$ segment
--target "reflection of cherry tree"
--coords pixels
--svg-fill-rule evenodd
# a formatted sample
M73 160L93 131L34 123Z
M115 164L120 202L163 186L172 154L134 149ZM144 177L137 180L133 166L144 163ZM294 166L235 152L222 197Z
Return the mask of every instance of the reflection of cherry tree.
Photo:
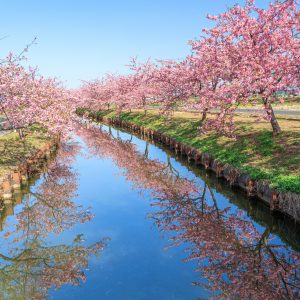
M203 199L192 199L186 198L179 201L172 199L156 202L160 212L153 214L157 225L164 231L176 232L172 241L175 246L184 242L190 243L188 249L189 255L188 260L197 260L198 269L209 281L208 288L223 292L220 298L234 296L238 298L270 299L276 295L278 299L283 298L291 299L296 298L300 283L298 271L299 267L299 257L285 246L272 243L269 228L260 234L249 220L245 220L241 216L231 214L226 209L221 210L203 204Z
M8 251L1 250L0 257L0 275L1 283L0 298L13 299L43 299L47 297L48 290L53 287L58 288L67 283L76 285L85 280L84 270L88 265L89 256L100 252L106 244L102 241L86 246L82 235L78 235L70 244L50 243L47 239L51 233L58 234L78 223L84 223L92 218L91 213L74 203L75 194L77 187L76 182L77 176L69 165L70 159L68 154L75 154L78 149L77 145L61 145L59 154L55 161L50 164L41 184L35 189L30 189L23 202L24 207L16 216L18 222L11 228L6 228L5 238L8 245Z
M134 182L134 185L142 189L149 189L155 194L160 195L163 193L173 193L174 188L178 187L176 191L178 195L190 194L196 192L195 187L190 181L184 180L180 180L178 173L171 164L170 156L168 159L168 163L163 164L157 160L153 160L147 159L147 143L144 153L138 152L134 144L131 143L130 140L123 141L118 138L114 138L110 131L106 132L94 127L87 128L81 127L78 131L78 133L83 139L87 145L91 154L96 156L112 158L114 162L121 170L125 170L124 174L128 180Z
M64 284L70 283L76 285L85 280L85 276L83 270L87 268L89 256L99 253L105 245L102 241L87 247L83 245L80 236L74 240L70 245L58 245L50 246L37 235L33 236L29 235L22 245L11 250L8 255L0 254L1 262L0 272L1 284L1 299L45 299L47 295L48 290L52 287L58 288Z
M166 165L156 160L149 160L147 155L136 150L133 144L115 138L108 132L104 132L96 128L86 129L82 128L80 133L94 155L110 157L119 168L125 170L124 175L137 188L150 190L154 199L152 205L158 209L150 215L160 229L175 235L171 238L172 244L188 243L188 260L195 260L198 265L197 271L201 272L207 280L207 284L200 283L211 290L215 290L219 298L256 299L293 299L299 297L300 279L299 275L300 260L299 255L285 245L275 242L268 228L262 233L255 226L253 222L244 216L243 212L237 209L233 212L228 208L219 208L213 191L207 183L203 182L203 187L199 188L195 182L182 178L169 166L170 158Z

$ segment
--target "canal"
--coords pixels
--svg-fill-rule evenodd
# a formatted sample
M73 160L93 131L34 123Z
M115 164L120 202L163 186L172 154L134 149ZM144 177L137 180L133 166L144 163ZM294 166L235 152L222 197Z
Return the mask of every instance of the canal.
M13 203L2 206L1 214L1 237L0 259L1 299L206 299L210 297L225 299L297 299L299 295L300 279L299 275L300 226L285 216L270 212L269 208L255 199L249 199L240 191L233 190L224 182L215 178L200 167L148 140L124 131L104 125L90 125L77 128L73 140L61 144L56 155L33 176L30 184L15 196Z

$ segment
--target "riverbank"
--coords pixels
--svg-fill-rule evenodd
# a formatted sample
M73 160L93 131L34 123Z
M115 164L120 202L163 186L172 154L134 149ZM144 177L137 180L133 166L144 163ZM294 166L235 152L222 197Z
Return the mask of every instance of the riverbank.
M273 137L267 122L257 122L254 118L236 115L237 133L237 139L232 139L212 133L205 135L198 135L199 114L177 112L171 119L167 120L155 111L148 112L146 116L140 111L122 113L119 119L113 111L90 112L90 117L95 120L108 119L114 124L135 129L147 134L158 140L168 144L172 148L203 164L206 168L215 171L219 177L225 177L232 186L236 185L246 190L249 196L256 196L262 199L270 205L271 209L279 210L292 216L299 221L300 219L300 119L290 120L282 118L279 122L284 132L279 136Z
M39 164L50 156L51 149L57 144L57 139L48 135L44 129L37 126L31 126L31 127L24 129L24 138L22 141L16 132L11 132L0 137L0 199L6 201L12 198L14 192L18 192L22 184L26 184L31 173L34 173L36 168Z

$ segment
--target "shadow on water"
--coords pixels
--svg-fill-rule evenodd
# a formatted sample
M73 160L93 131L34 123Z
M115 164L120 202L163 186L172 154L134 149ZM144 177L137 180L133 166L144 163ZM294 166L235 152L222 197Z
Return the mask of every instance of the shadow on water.
M235 187L230 187L227 181L223 178L216 178L215 174L211 171L207 171L203 166L196 166L194 162L189 162L185 157L173 155L175 154L167 148L160 144L154 143L157 146L166 152L177 161L184 165L189 170L206 182L214 190L225 197L233 204L246 212L248 216L258 223L269 228L271 232L279 236L285 242L291 246L295 251L300 251L300 223L295 222L292 218L277 211L272 212L267 204L266 204L257 198L249 198L243 190Z
M134 143L139 143L141 137L133 140L133 136L119 129L103 126L97 127L81 128L79 134L88 146L92 155L110 158L119 169L123 171L122 175L137 189L143 191L151 191L150 203L156 210L148 215L161 231L171 235L170 244L174 246L185 244L187 255L186 260L196 262L198 272L206 281L200 280L193 283L203 287L213 292L214 297L244 299L271 299L276 298L291 299L299 297L300 280L299 275L300 260L297 251L299 247L299 227L282 216L270 215L266 207L253 200L249 201L245 196L228 188L221 181L215 180L202 169L196 168L177 158L180 163L186 166L195 176L183 176L181 167L179 171L175 166L170 153L166 151L166 157L163 162L155 157L151 157L149 147L149 141L144 142L139 150Z
M145 157L148 157L149 148L149 144L154 145L165 152L168 157L168 163L171 164L170 157L185 167L208 185L217 193L221 194L228 199L230 203L245 211L247 215L260 225L268 227L271 233L278 235L281 239L295 250L300 252L300 223L295 222L291 217L276 211L271 211L268 205L267 205L259 199L254 197L249 198L243 190L235 187L230 187L227 181L223 178L217 178L213 172L205 170L204 166L200 165L196 165L194 161L189 161L186 156L178 155L168 147L144 136L130 131L126 131L119 127L117 131L130 134L130 141L132 140L132 136L134 136L145 141ZM108 132L112 133L111 128Z

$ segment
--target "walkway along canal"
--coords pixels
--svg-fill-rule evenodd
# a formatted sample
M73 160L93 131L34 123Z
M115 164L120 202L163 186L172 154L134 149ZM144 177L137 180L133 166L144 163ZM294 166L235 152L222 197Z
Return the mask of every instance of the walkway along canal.
M20 199L14 201L10 208L2 211L2 218L7 211L6 219L1 232L0 266L1 274L1 298L43 299L49 297L57 299L204 299L211 297L245 299L295 299L299 298L300 232L299 224L282 215L272 213L262 204L234 191L202 169L178 157L150 141L114 128L103 125L88 124L78 128L73 142L61 145L57 157L40 176L24 189Z

